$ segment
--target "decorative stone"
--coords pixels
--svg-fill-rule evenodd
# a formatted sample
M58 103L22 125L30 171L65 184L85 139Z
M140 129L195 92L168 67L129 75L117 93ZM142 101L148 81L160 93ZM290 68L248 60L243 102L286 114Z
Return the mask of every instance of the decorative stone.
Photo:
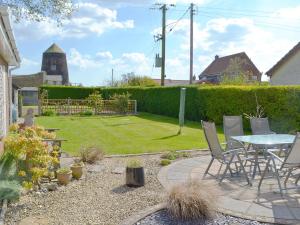
M57 183L48 183L44 186L46 187L48 191L53 191L57 190L58 187Z
M123 174L125 172L126 168L124 167L117 167L111 172L114 174Z
M90 165L92 166L88 166L87 171L90 172L102 172L103 171L105 167L102 165Z

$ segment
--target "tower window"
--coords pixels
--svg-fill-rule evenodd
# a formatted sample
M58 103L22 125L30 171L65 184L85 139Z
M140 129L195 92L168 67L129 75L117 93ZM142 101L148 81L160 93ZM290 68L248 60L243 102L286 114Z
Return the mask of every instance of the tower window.
M53 71L57 70L56 69L56 65L54 64L52 64L50 69Z

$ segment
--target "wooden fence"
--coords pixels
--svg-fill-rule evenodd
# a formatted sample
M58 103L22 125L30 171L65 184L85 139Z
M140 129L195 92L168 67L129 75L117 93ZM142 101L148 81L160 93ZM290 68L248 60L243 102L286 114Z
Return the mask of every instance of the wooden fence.
M97 115L104 114L137 114L137 100L129 100L127 106L120 109L116 104L116 100L103 100L97 103L97 105L90 104L89 100L73 99L42 99L39 104L39 114L42 115L46 112L52 111L53 112L60 115L71 115L83 113L90 112Z

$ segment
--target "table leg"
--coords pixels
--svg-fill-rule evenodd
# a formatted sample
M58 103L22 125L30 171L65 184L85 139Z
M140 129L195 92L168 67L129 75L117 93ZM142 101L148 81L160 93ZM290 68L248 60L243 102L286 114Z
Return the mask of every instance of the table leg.
M256 173L256 172L258 165L258 153L259 149L255 148L255 155L254 158L255 156L254 170L253 168L252 180L254 180Z

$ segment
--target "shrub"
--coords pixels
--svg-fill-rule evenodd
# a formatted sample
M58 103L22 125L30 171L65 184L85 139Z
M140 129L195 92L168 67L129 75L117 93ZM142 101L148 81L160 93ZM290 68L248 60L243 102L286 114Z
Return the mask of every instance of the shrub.
M138 168L142 167L142 162L138 159L130 159L127 163L127 167L130 168Z
M171 160L167 159L162 159L160 162L161 167L162 166L166 166L170 164L171 164Z
M215 206L216 198L215 200L216 193L212 191L215 189L212 185L204 184L203 181L201 183L197 181L190 181L190 182L177 185L172 188L171 189L168 195L167 204L167 209L170 214L174 217L182 220L186 220L207 219L214 217L216 207Z
M42 112L42 116L54 116L57 114L52 110L46 110Z
M86 99L88 103L88 106L92 107L94 109L94 113L97 114L99 112L101 112L103 104L102 103L103 99L100 93L98 92L100 91L94 91L93 93L89 95Z
M82 116L92 116L93 114L93 112L91 111L82 111L84 112L80 112L79 115Z
M104 156L104 152L102 150L95 146L88 146L86 147L82 147L80 150L80 158L82 162L86 162L90 164L92 164L96 162L97 161L102 160Z
M119 94L114 94L111 98L112 101L113 99L113 107L114 109L117 113L126 114L128 110L128 102L130 99L130 95L127 91L127 93Z

